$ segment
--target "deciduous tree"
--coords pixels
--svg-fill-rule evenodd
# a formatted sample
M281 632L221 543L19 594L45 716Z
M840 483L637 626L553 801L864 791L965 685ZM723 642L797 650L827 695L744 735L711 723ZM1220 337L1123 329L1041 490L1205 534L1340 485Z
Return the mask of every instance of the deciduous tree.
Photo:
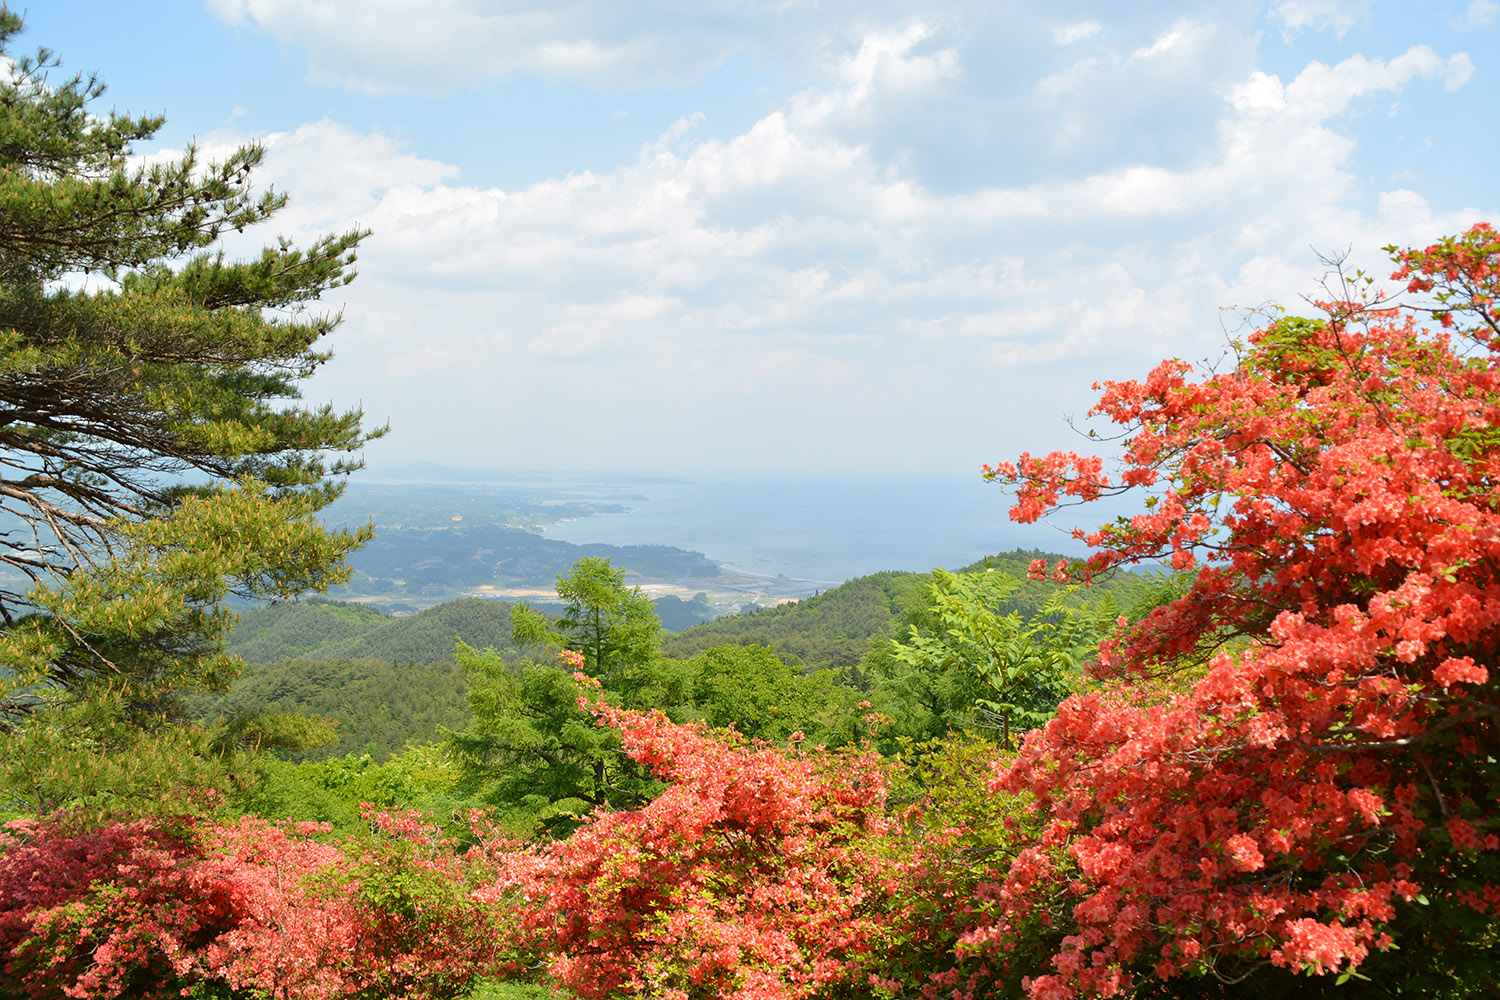
M570 671L546 663L507 664L495 650L477 651L461 643L455 652L468 677L471 724L462 731L449 733L446 741L464 775L464 788L500 811L500 819L528 833L534 829L555 836L571 832L590 811L607 804L622 808L640 804L656 785L623 753L617 732L598 727L578 703L578 691ZM568 650L566 656L582 657Z
M1039 726L1052 716L1055 705L1067 695L1091 643L1096 646L1106 621L1113 618L1113 604L1107 599L1085 610L1066 605L1062 593L1055 594L1028 618L1013 610L1002 613L1020 581L996 571L960 574L934 569L923 617L925 627L910 626L906 635L892 642L893 657L907 669L889 685L901 699L929 712L927 736L938 737L950 729L978 724L998 730L1000 746L1010 748L1013 735Z
M608 558L584 557L574 564L570 573L559 577L556 590L566 607L556 626L567 638L567 646L583 653L587 672L600 676L642 666L655 655L661 632L661 625L649 600L639 587L625 587L625 568L614 566Z

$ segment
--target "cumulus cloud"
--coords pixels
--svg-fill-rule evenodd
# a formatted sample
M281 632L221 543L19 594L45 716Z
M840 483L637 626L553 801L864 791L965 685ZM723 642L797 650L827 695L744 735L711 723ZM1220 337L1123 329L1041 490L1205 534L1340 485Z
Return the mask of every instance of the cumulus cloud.
M1323 118L1344 110L1355 98L1398 89L1415 77L1440 78L1446 89L1455 90L1464 85L1472 75L1473 67L1467 54L1459 53L1444 59L1428 46L1418 45L1392 60L1370 59L1363 56L1353 56L1331 67L1315 62L1302 72L1288 90L1289 101L1300 115Z
M1473 71L1471 59L1417 44L1387 59L1354 55L1281 76L1257 67L1253 38L1219 21L1179 18L1106 32L1095 22L1031 25L1031 39L1053 39L1057 62L1032 64L1025 108L996 106L1009 142L1030 141L1047 170L1027 173L999 160L983 182L953 185L888 141L893 125L934 117L986 71L947 27L934 20L887 20L823 55L819 81L725 135L689 109L619 166L538 179L506 189L465 184L455 167L422 156L389 137L325 120L265 136L268 178L295 196L285 221L301 236L358 223L372 228L327 383L401 425L424 425L454 399L504 429L538 421L550 440L586 442L594 455L632 446L641 423L678 426L706 447L712 423L696 418L732 399L749 408L766 456L777 454L776 438L801 433L861 444L843 460L874 461L873 445L937 456L923 412L963 400L968 424L1043 421L1087 409L1089 380L1131 373L1167 353L1197 360L1223 350L1218 308L1277 300L1294 305L1317 264L1308 246L1370 250L1391 242L1420 242L1466 225L1482 206L1437 209L1412 189L1372 190L1357 168L1349 118L1372 98L1421 87L1463 88ZM1328 6L1282 4L1285 24L1338 29ZM219 0L225 16L269 21L283 10L271 0ZM725 2L724 17L750 8ZM970 438L950 447L973 455Z
M1197 158L1222 112L1222 95L1242 80L1255 66L1255 41L1232 21L1181 17L1164 24L1144 24L1106 45L1091 45L1080 57L1041 76L1035 85L1036 106L1050 114L1049 128L1042 140L1047 150L1077 173L1077 165L1098 168L1121 160L1173 166Z

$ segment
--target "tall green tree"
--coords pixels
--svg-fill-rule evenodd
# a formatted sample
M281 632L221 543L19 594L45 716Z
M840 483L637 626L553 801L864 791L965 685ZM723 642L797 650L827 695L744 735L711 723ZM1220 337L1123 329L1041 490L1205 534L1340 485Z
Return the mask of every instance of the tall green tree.
M340 492L339 478L360 464L353 453L378 432L363 428L361 412L298 404L298 385L330 357L316 345L339 321L311 305L320 294L348 283L362 231L330 235L299 249L283 238L251 260L230 260L219 246L221 237L268 220L285 204L285 194L256 193L250 182L263 151L252 144L210 164L191 148L178 159L132 167L132 144L154 136L164 119L92 110L105 88L92 76L61 77L52 53L13 54L20 18L0 11L0 268L0 726L13 738L2 748L11 774L30 765L16 751L60 713L83 719L79 706L115 706L100 735L146 731L175 723L177 692L227 685L238 664L223 652L227 594L281 598L344 580L344 556L370 532L326 531L314 515ZM57 755L106 756L121 750L71 726L45 741Z
M514 641L519 645L547 644L576 650L584 655L586 672L598 678L641 669L656 656L662 629L652 604L639 586L626 588L624 567L615 567L609 558L583 557L574 564L570 573L557 577L556 592L565 603L564 614L553 623L523 605L513 611Z

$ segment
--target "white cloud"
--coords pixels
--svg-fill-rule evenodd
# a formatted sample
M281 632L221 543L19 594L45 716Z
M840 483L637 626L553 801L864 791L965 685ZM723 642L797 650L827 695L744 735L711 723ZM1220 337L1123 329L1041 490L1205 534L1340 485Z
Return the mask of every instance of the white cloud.
M1151 46L1138 49L1130 55L1132 59L1148 59L1168 51L1183 40L1183 32L1179 30L1172 30L1158 37Z
M488 0L429 0L419 12L404 0L207 0L208 9L228 25L260 28L288 46L306 51L311 77L319 82L374 93L408 92L445 93L478 81L502 80L517 71L611 87L637 87L667 81L690 81L732 53L758 44L763 51L789 50L794 62L807 63L831 38L827 26L906 18L905 5L897 2L808 4L750 0L719 0L685 5L665 0L624 5L604 0L514 0L500 5Z
M1273 7L1273 14L1282 21L1286 34L1291 36L1305 29L1316 30L1332 30L1341 38L1354 26L1369 16L1373 0L1284 0Z
M1462 17L1455 22L1455 27L1463 31L1478 31L1486 29L1494 25L1500 13L1500 5L1492 0L1473 0L1466 9Z
M513 329L538 352L564 354L594 349L624 328L693 322L702 330L818 335L845 328L860 309L886 312L881 326L897 331L924 325L935 290L961 288L983 305L982 315L1017 292L1044 300L1076 300L1066 266L1048 283L1034 277L1052 270L1033 261L1061 259L1038 235L1051 229L1062 244L1098 225L1119 227L1122 238L1159 244L1152 230L1169 219L1195 217L1194 227L1222 227L1230 254L1298 245L1332 223L1345 187L1351 142L1325 124L1360 96L1444 73L1450 63L1419 47L1389 62L1354 58L1330 67L1314 63L1284 88L1273 75L1254 73L1227 100L1215 158L1187 171L1139 165L1020 187L993 187L962 195L939 195L875 162L867 149L839 140L827 122L856 106L871 77L854 75L841 93L808 95L730 140L709 139L680 154L665 149L691 122L676 124L635 162L610 173L578 173L509 192L456 186L454 169L402 152L393 141L323 121L268 138L272 171L320 212L296 219L300 230L359 221L377 230L369 255L412 281L500 289L538 314ZM1021 233L1027 281L1018 279L1020 264L976 278L972 259L958 248L986 234ZM566 288L575 301L553 307L538 294ZM1143 288L1114 273L1121 302ZM1266 229L1249 226L1260 215L1279 221ZM975 331L961 311L952 328Z
M1111 30L1112 45L1091 45L1083 57L1042 75L1035 88L1035 109L1049 115L1041 141L1062 168L1076 174L1079 164L1099 170L1120 166L1120 160L1177 166L1201 157L1222 111L1222 97L1255 69L1255 41L1226 20L1178 18L1166 24L1136 25L1130 34Z
M583 360L596 363L629 348L650 326L674 313L680 314L680 302L666 296L630 294L626 293L613 301L594 304L574 304L563 307L560 321L545 328L527 345L527 349L540 355Z
M1053 41L1059 45L1069 45L1084 39L1096 36L1102 31L1102 26L1099 21L1087 20L1058 27L1053 30Z
M1357 144L1346 118L1364 99L1422 85L1462 86L1473 70L1471 59L1418 45L1388 60L1355 55L1329 64L1311 62L1288 80L1255 68L1243 38L1212 21L1180 20L1121 36L1117 49L1057 50L1072 66L1047 76L1030 108L1010 111L1009 127L1029 113L1078 128L1080 147L1098 139L1110 113L1138 121L1175 117L1191 153L1173 157L1159 145L1107 145L1107 155L1062 157L1042 176L1009 176L1002 161L985 182L947 189L877 142L893 108L935 108L978 68L934 21L880 27L827 56L824 82L773 106L736 134L714 135L703 115L685 113L620 166L551 177L505 189L464 184L455 167L416 155L391 138L323 120L268 137L267 176L296 197L286 219L299 236L358 223L372 227L327 385L360 396L376 417L423 428L456 399L509 429L543 422L549 439L578 441L580 460L630 447L641 421L665 421L701 443L712 436L703 418L727 397L764 416L765 455L775 454L775 435L827 436L833 448L850 423L886 429L843 461L871 461L880 450L932 449L914 412L963 398L970 424L1015 422L1086 410L1090 379L1131 374L1166 353L1199 359L1221 349L1218 307L1277 299L1294 306L1316 266L1308 249L1427 241L1473 220L1405 188L1372 191L1353 163ZM1210 110L1200 118L1177 113L1189 98ZM1200 82L1191 96L1173 88L1184 79ZM1051 366L1068 366L1066 390Z
M955 49L945 48L930 56L915 56L914 48L933 34L931 27L919 22L908 27L898 34L875 34L863 39L856 54L842 65L840 74L850 85L848 100L852 103L864 102L877 90L904 92L925 90L940 80L949 79L958 75L958 55Z
M1233 106L1243 112L1267 112L1274 113L1284 110L1286 106L1285 91L1278 77L1257 70L1252 73L1249 80L1233 89L1231 99Z
M1467 54L1459 53L1444 59L1426 45L1417 45L1392 60L1370 59L1358 54L1330 67L1316 61L1307 67L1287 89L1287 101L1301 115L1321 118L1341 112L1355 99L1376 93L1397 90L1415 77L1442 78L1446 90L1455 90L1464 85L1472 74L1473 66Z

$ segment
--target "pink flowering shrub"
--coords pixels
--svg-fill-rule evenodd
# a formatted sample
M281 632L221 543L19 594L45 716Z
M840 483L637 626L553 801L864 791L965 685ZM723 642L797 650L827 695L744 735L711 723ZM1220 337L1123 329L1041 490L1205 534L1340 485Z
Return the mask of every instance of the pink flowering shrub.
M884 958L878 952L893 909L899 872L874 846L889 827L884 816L886 779L880 759L870 752L844 755L808 754L711 736L699 726L672 724L662 716L622 710L585 698L582 703L603 723L620 730L626 754L652 769L669 787L647 806L631 812L598 812L566 841L501 855L502 874L488 893L519 900L521 940L541 958L557 983L589 999L611 996L726 997L796 1000L851 984L864 989Z
M150 997L174 995L188 979L184 976L196 950L230 927L224 898L201 898L191 880L199 849L189 825L154 819L115 823L94 829L74 829L67 814L43 823L20 819L6 824L0 839L0 975L21 995L37 998L138 996Z
M78 830L64 813L43 822L13 821L0 844L0 969L19 995L40 998L167 997L203 982L290 1000L327 1000L346 997L452 997L464 992L471 977L491 967L502 934L493 914L470 894L477 880L473 859L455 854L452 845L415 817L372 814L376 839L329 845L312 836L327 830L314 824L279 825L252 818L219 824L189 819L143 819Z

